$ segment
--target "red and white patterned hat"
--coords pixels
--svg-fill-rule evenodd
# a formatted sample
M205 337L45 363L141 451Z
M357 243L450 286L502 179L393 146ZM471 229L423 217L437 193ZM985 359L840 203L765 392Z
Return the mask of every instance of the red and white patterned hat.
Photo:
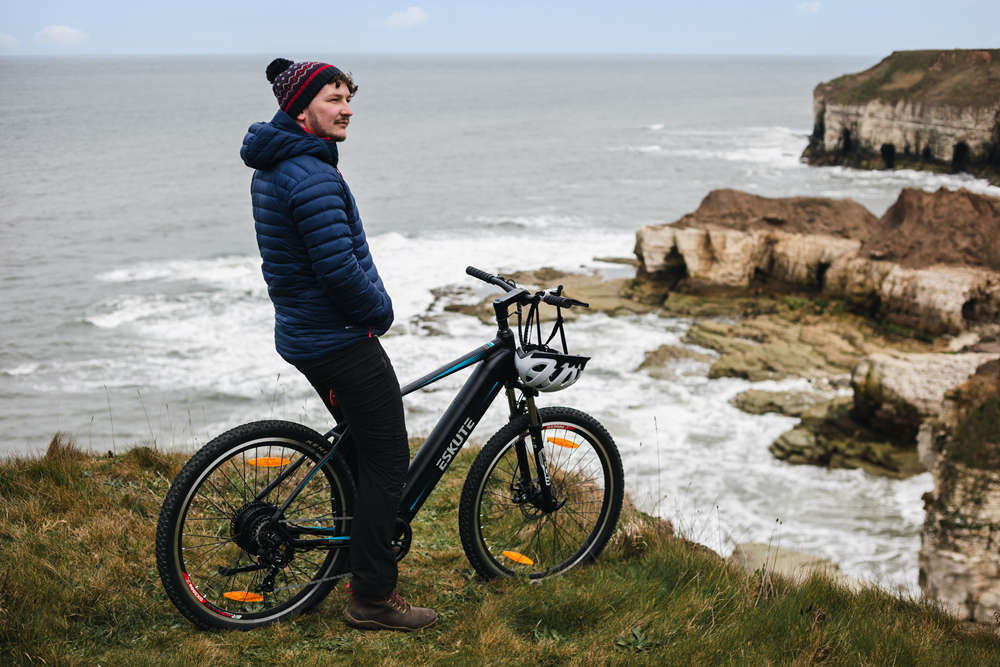
M277 58L270 63L266 71L268 81L272 83L272 89L281 109L293 117L298 115L311 101L320 89L342 72L333 65L315 61L295 62L282 58Z

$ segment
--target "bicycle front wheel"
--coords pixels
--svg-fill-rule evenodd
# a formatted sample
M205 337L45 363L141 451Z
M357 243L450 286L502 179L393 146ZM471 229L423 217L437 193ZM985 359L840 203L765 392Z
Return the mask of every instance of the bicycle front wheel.
M551 483L556 509L546 510L540 496L540 482L528 428L528 416L517 418L498 431L483 448L472 465L464 486L459 509L459 527L465 554L482 577L519 576L540 579L560 574L580 564L594 560L601 552L615 529L623 501L624 485L620 456L611 436L596 419L578 410L562 407L539 409L544 457ZM522 442L529 470L522 470L517 454Z
M212 440L188 461L167 493L159 518L156 537L156 557L160 576L168 596L181 613L200 627L248 630L312 608L325 597L346 565L348 549L335 547L347 543L355 489L350 473L338 455L318 468L331 443L305 426L281 421L263 421L237 427ZM303 480L303 490L282 510L284 503Z

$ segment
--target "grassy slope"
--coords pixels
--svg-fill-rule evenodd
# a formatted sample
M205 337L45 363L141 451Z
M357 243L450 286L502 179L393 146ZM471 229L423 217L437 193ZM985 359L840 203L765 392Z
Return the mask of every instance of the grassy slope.
M818 86L816 90L831 102L843 104L861 104L877 99L893 103L903 99L915 103L919 102L965 106L994 106L1000 97L1000 49L985 49L978 51L964 50L942 51L936 50L896 51L876 65L862 72L842 76ZM976 53L990 53L991 63L986 63L976 57Z
M349 630L339 619L345 596L339 587L313 614L251 633L215 633L196 630L173 609L160 588L153 556L153 535L160 502L184 458L141 447L114 458L98 458L55 446L45 458L0 462L0 636L0 663L92 664L153 663L418 664L629 664L698 663L967 664L1000 664L1000 640L986 632L967 633L958 622L926 605L902 601L872 589L855 594L816 577L798 587L760 571L750 578L728 567L714 554L668 535L660 523L631 510L600 563L538 586L522 581L479 582L464 557L457 538L457 499L472 453L464 452L429 500L414 526L415 546L401 568L401 591L415 601L436 608L442 616L437 627L414 635Z

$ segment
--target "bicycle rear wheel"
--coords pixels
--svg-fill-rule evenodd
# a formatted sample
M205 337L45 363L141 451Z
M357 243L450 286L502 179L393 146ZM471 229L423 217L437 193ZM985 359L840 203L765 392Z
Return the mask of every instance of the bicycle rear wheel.
M339 456L335 456L319 471L317 466L331 445L322 436L301 425L277 420L242 425L215 438L189 460L168 491L159 518L156 537L156 557L160 576L168 596L181 613L198 626L223 629L251 629L312 608L326 596L347 563L347 548L331 548L347 541L355 491L353 479ZM308 477L308 483L275 522L273 516L298 484ZM311 539L311 545L296 544L298 539ZM315 533L301 534L302 528L313 529ZM275 483L288 470L293 472Z
M474 461L464 485L459 511L459 527L465 554L482 577L519 576L540 579L560 574L580 564L594 560L603 549L616 526L623 500L624 486L621 459L613 440L604 427L591 416L572 408L553 407L539 409L545 459L558 508L548 512L541 508L538 473L535 469L527 416L519 417L506 425L492 437ZM518 441L524 441L530 461L529 484L524 482L517 455Z

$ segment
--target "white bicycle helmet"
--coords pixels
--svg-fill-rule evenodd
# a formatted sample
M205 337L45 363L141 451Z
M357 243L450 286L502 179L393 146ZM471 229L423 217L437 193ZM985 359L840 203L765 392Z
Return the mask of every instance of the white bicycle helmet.
M545 346L530 345L516 350L515 365L521 380L526 386L542 392L558 391L575 383L582 373L589 357L577 356L560 353Z

